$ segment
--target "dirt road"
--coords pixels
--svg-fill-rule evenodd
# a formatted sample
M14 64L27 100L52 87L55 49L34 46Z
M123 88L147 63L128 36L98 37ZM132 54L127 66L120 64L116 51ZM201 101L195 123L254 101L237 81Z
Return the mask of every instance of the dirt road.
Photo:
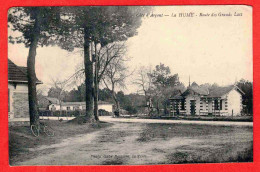
M208 125L226 126L253 126L253 122L244 122L226 121L205 121L187 120L174 120L156 119L144 119L126 118L114 118L110 116L100 116L100 120L108 122L127 122L144 123L155 123L172 124L191 124Z
M200 161L201 162L217 162L236 161L237 156L241 156L241 150L250 151L250 147L252 143L252 127L247 127L207 126L179 124L155 124L133 123L128 123L114 122L114 125L101 131L98 131L84 135L80 135L63 140L61 143L44 146L28 150L31 151L43 150L41 152L46 152L32 159L18 163L17 165L101 165L142 164L156 164L192 162ZM248 153L242 152L243 157ZM220 153L222 159L218 159Z

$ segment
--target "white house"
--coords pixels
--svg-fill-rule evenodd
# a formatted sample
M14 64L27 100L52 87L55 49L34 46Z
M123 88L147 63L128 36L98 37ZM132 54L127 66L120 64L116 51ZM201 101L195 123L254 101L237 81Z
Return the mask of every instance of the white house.
M233 85L222 87L217 87L210 90L204 87L201 87L197 85L193 85L188 87L186 91L175 96L170 99L172 106L172 111L174 114L197 115L209 115L232 116L236 116L240 115L243 107L242 103L242 99L243 91L238 88L237 86Z
M27 69L28 68L15 65L12 61L8 59L8 118L9 122L25 122L23 123L29 122L29 112L28 93L28 82L27 73ZM36 84L42 84L42 82L37 79Z
M55 99L56 98L50 98L52 99L51 103L52 102L48 107L48 111L49 110L53 111L60 110L60 106L62 110L70 111L71 110L82 110L86 109L86 107L85 102L61 102L61 107L60 105L57 100L56 102ZM113 104L108 102L102 101L98 101L98 108L99 110L102 109L108 112L113 112Z

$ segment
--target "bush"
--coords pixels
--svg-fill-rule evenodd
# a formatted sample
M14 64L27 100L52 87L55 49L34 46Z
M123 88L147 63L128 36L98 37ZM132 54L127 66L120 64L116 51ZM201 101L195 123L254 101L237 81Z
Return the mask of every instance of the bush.
M127 111L131 114L135 114L139 111L134 107L132 106L128 106L124 109Z
M109 112L103 109L99 109L98 112L99 116L109 116L111 114Z

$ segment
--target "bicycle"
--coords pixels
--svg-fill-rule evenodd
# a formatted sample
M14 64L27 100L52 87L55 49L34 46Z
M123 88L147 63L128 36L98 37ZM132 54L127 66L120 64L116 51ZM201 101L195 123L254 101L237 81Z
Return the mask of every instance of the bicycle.
M49 126L42 122L40 122L38 126L36 125L31 125L31 129L32 133L35 137L38 137L40 134L40 132L44 132L47 136L54 136L54 130Z

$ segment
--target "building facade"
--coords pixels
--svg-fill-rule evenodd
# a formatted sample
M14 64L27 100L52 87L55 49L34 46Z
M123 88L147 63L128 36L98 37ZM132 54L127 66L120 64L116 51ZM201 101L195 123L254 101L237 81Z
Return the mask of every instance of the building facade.
M51 111L59 111L60 109L64 111L83 110L87 109L86 108L86 106L85 102L61 102L61 104L60 105L57 101L55 104L55 98L51 98L52 100L53 101L49 101L53 103L49 104L47 109ZM98 109L101 110L101 109L106 111L109 112L113 112L113 104L108 102L102 101L98 101ZM50 98L46 98L46 99L50 99Z
M242 94L245 94L237 86L233 85L228 86L224 87L218 87L210 89L201 87L197 85L193 86L187 87L187 90L171 98L170 97L171 107L172 107L171 111L173 115L207 115L230 116L236 116L240 115L243 107L242 102Z
M9 122L29 122L29 112L28 93L28 82L27 73L27 69L28 68L15 65L12 61L8 59L8 118ZM37 79L36 84L42 84L42 82Z

